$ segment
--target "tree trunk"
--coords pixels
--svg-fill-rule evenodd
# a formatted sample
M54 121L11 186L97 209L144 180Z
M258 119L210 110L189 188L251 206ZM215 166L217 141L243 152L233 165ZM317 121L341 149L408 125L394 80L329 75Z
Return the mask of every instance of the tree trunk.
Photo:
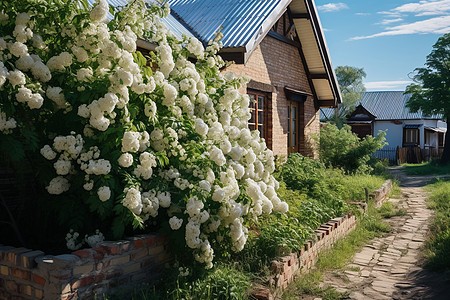
M450 122L449 124L450 118L447 117L446 121L447 123L447 131L445 135L445 140L444 147L441 159L441 165L447 165L450 161L450 127L449 129Z

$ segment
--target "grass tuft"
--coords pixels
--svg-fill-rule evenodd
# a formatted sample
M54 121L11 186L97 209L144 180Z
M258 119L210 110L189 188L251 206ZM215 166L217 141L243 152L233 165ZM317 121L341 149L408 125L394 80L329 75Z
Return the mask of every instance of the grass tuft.
M406 210L399 208L394 204L391 202L384 202L378 210L382 217L385 218L390 218L398 216L402 216L406 215Z

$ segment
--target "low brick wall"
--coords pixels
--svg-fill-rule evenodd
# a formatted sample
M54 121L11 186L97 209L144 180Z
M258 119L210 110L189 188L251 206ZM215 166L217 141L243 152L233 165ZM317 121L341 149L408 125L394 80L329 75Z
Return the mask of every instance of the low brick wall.
M348 234L356 226L356 219L354 215L348 213L348 215L330 220L328 223L321 225L319 229L315 230L316 238L314 241L307 241L302 250L298 253L293 253L287 256L282 257L272 262L273 280L271 283L273 287L285 289L289 283L293 281L295 275L301 272L306 272L312 268L316 262L319 254L322 251L330 248L336 240Z
M306 241L300 252L292 253L289 255L281 257L273 261L271 266L272 274L270 281L270 288L276 292L284 290L294 279L294 277L300 273L308 272L315 264L321 251L328 249L339 239L347 235L350 231L354 229L356 225L356 216L350 213L348 214L331 220L325 224L321 225L319 229L315 230L316 235L314 240ZM269 289L264 287L261 287L256 289L252 296L257 299L274 299Z
M158 279L163 265L171 259L167 251L167 238L155 235L144 235L121 241L101 243L99 247L79 250L68 254L54 256L46 255L41 251L34 251L24 248L17 248L0 245L0 300L45 299L95 299L102 299L103 294L110 292L118 287L129 286Z
M392 188L392 182L391 180L387 180L381 187L373 192L370 196L373 200L375 204L376 207L378 207L382 205L382 204L386 199L388 194L391 192Z

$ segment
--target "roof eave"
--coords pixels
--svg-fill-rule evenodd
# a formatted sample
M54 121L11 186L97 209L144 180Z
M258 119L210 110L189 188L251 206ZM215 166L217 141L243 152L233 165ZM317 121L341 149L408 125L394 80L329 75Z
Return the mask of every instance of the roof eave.
M310 16L310 20L312 25L314 29L314 33L318 42L318 46L326 71L327 75L327 79L331 85L335 99L335 105L342 103L342 97L337 79L332 65L331 60L323 31L320 20L318 14L317 9L313 0L304 0Z

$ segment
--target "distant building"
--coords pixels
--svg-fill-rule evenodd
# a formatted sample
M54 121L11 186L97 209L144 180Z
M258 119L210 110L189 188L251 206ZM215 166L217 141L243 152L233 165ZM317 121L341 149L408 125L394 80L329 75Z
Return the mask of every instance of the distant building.
M401 91L392 91L390 92L368 92L364 93L362 99L352 114L347 117L347 124L351 126L353 131L361 137L368 135L376 135L379 130L387 130L386 140L389 144L387 147L391 148L396 147L419 147L423 149L433 149L438 150L444 146L444 139L447 128L446 122L442 121L442 115L436 115L428 116L420 112L413 113L405 106L411 95L405 94ZM322 109L321 120L325 121L333 115L335 109Z

